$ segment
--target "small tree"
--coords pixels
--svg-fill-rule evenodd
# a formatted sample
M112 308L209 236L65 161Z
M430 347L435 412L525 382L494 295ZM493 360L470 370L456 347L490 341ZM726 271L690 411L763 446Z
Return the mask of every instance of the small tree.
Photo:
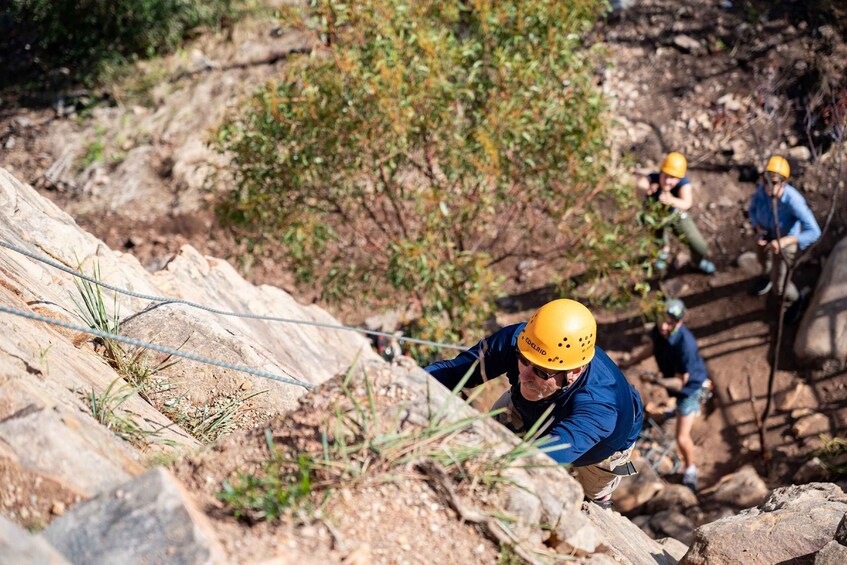
M609 179L604 99L593 83L593 63L581 40L605 4L599 0L461 1L447 4L431 0L364 0L354 3L314 0L311 11L288 21L314 31L317 45L309 55L292 60L278 80L259 91L246 111L229 119L220 129L219 146L232 156L235 190L222 194L220 215L257 249L281 244L300 280L319 283L326 298L372 297L387 293L395 300L408 298L420 308L420 336L440 340L467 340L491 313L503 279L495 267L530 256L554 261L580 257L560 270L562 277L598 268L604 274L639 275L627 268L635 251L630 224L621 221L621 209L632 217L631 195Z

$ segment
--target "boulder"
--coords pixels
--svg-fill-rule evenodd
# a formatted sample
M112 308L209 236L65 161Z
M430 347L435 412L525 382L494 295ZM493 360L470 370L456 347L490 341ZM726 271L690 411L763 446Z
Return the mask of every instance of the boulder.
M768 564L806 560L834 539L839 522L847 509L847 496L838 486L827 483L813 483L808 485L786 487L775 490L760 507L746 510L736 515L702 526L695 531L692 545L680 563L687 565L714 565L738 563L741 555L746 564Z
M701 497L717 503L743 508L754 506L759 504L767 497L769 490L767 486L751 465L745 465L736 472L721 478L716 485L701 491Z
M815 413L798 419L791 427L791 431L795 438L801 439L811 437L817 437L822 434L830 435L830 423L829 419L826 415L819 413Z
M829 478L829 472L818 457L813 457L801 466L794 475L792 479L794 484L801 484L824 481Z
M844 565L847 561L847 548L834 540L825 545L816 555L815 558L814 565Z
M794 344L794 353L799 360L808 363L819 363L828 359L847 360L847 237L837 244L828 258L818 281L817 287L800 324Z
M751 275L760 275L763 270L755 252L751 251L748 251L741 254L737 259L737 264L742 271Z
M674 538L687 545L691 543L695 526L691 519L679 512L674 510L662 510L653 515L649 523L651 529L658 536L666 536Z
M75 506L71 511L56 519L41 535L73 563L152 563L201 564L224 563L224 558L208 519L194 507L189 495L175 478L163 468L157 467L118 488Z
M664 488L665 484L645 458L635 458L633 463L638 471L636 475L624 479L613 494L613 499L614 508L623 513L628 513L645 504Z
M698 40L690 36L683 34L673 37L673 44L681 50L688 53L697 54L703 52L703 46Z
M794 387L778 392L775 396L774 400L776 409L783 412L790 412L794 410L810 409L814 409L818 408L818 402L813 389L807 384L799 381Z
M677 484L672 484L667 486L657 494L647 503L646 508L647 512L652 514L666 510L683 510L697 505L698 501L697 496L687 487Z

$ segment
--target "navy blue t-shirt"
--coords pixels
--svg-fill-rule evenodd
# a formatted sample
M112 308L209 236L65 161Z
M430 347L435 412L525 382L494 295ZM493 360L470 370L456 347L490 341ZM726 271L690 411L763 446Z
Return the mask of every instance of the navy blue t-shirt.
M665 378L671 378L678 374L689 373L689 379L679 393L680 398L691 396L699 390L708 377L705 364L699 352L695 337L683 323L666 339L661 335L658 326L653 329L650 335L653 342L654 356L661 372Z

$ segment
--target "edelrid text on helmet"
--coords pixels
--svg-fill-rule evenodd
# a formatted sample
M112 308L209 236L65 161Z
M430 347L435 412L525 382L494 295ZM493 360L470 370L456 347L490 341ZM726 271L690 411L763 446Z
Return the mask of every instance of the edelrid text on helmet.
M790 177L790 167L787 160L780 156L774 156L770 157L766 168L766 172L770 172L778 174L787 179Z
M671 152L666 156L661 165L660 171L672 177L681 178L685 176L687 169L687 162L685 157L679 152Z
M518 338L517 346L521 354L532 364L542 368L557 371L570 370L586 365L595 356L596 330L596 322L592 314L584 305L570 299L559 299L546 304L535 312Z

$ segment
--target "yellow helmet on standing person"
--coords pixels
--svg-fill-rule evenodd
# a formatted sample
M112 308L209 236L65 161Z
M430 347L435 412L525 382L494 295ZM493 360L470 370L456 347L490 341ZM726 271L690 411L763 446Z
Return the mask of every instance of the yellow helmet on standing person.
M666 156L661 165L660 171L672 177L679 178L683 178L687 170L687 162L685 157L679 152L671 152Z
M590 311L581 303L568 299L559 299L547 303L535 312L518 338L517 343L518 350L532 364L545 369L563 371L582 367L592 360L595 354L596 332L596 321Z
M772 172L780 175L786 179L790 177L790 167L786 159L780 156L773 155L769 160L766 168L766 172Z

